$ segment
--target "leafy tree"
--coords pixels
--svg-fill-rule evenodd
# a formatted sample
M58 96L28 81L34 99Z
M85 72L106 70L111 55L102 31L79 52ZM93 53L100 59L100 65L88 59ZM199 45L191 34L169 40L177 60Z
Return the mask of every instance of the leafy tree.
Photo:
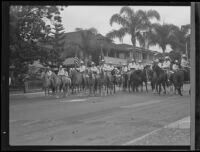
M44 43L48 43L46 44L50 45L50 49L49 50L45 49L46 52L48 53L47 58L41 58L41 62L46 65L50 65L52 67L58 67L64 60L62 54L64 50L65 40L64 42L65 37L64 32L64 28L62 24L61 23L62 21L60 16L59 15L55 15L57 16L54 16L55 21L52 22L53 27L48 36L48 40Z
M14 72L15 70L15 74L16 78L17 76L22 77L19 79L22 79L26 74L28 70L28 65L34 61L40 59L42 55L47 56L47 54L42 47L37 45L39 41L48 39L51 28L47 23L49 21L60 21L60 18L55 18L53 17L60 14L60 8L56 6L33 6L29 5L31 6L10 6L10 23L9 27L10 31L9 35L10 39L10 46L9 48L10 56L9 60L10 64L15 66Z
M190 29L190 25L188 24L186 25L181 26L181 28L177 27L176 31L175 32L175 36L170 43L171 46L173 50L178 50L183 53L186 53L186 46L187 48L188 54L187 54L189 57L190 47L190 35L189 31Z
M147 30L151 24L150 20L153 19L155 19L160 20L160 16L158 12L154 10L145 11L141 10L135 11L129 7L127 6L124 7L122 7L119 14L114 14L110 19L110 25L112 26L113 23L116 23L122 26L121 28L117 30L113 30L108 33L107 32L107 37L111 38L111 39L115 38L119 38L120 41L122 41L124 36L128 33L131 37L131 41L134 48L136 45L136 40L142 42L143 38L142 33L142 31Z

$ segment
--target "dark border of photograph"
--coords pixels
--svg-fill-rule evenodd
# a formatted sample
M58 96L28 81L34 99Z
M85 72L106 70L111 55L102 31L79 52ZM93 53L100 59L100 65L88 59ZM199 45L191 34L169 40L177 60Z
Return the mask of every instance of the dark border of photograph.
M29 151L34 150L97 150L158 150L191 150L200 149L200 144L199 146L200 138L199 136L200 132L196 129L200 127L200 121L199 123L200 116L199 89L198 91L199 81L199 69L200 71L199 58L200 60L199 53L200 43L199 38L200 32L199 34L200 3L189 2L177 2L177 1L166 2L130 1L55 1L41 1L43 2L35 1L13 1L5 2L4 0L2 8L2 40L3 48L2 46L1 67L1 100L1 139L1 146L3 151L25 150ZM8 51L9 47L9 5L122 5L155 6L191 6L191 27L192 25L191 34L191 57L195 60L191 60L191 64L192 68L191 73L191 102L190 106L191 114L191 141L190 145L186 146L133 146L50 146L10 146L9 143L9 98L8 77L9 65L8 61L9 55Z

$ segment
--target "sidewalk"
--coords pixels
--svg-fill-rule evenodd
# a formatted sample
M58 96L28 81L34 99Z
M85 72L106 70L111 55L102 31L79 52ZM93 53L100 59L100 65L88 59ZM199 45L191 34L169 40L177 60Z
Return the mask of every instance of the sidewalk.
M189 116L170 124L149 134L135 140L131 143L130 141L129 144L130 145L190 145L190 118Z

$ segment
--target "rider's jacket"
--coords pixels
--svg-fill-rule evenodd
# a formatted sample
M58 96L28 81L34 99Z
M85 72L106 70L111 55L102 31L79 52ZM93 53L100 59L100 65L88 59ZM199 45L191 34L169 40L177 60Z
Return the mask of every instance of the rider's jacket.
M159 62L158 65L161 69L163 67L163 63Z
M125 65L122 69L122 70L125 74L128 70L128 67L126 66Z
M98 74L99 72L98 68L95 66L93 67L91 67L90 70L94 73Z
M112 65L108 65L108 71L112 71L114 68Z
M84 72L86 70L86 66L85 65L81 65L83 66L80 66L79 70L80 72Z
M62 75L60 76L65 75L65 71L62 67L61 69L59 69L58 74L59 75L57 76Z
M135 69L139 68L138 67L138 65L134 63L129 63L128 66L128 70Z
M118 68L114 68L116 76L117 75L118 75L120 71L119 72Z
M181 67L188 67L189 65L188 61L184 59L181 59Z
M107 71L108 68L106 64L102 64L100 68L104 71Z
M138 68L136 69L141 70L145 69L143 68L145 67L141 64L138 64Z
M166 69L170 69L170 63L171 65L170 61L164 61L162 68Z
M176 64L173 64L172 69L173 70L178 70L179 68L180 67Z
M64 74L67 78L69 76L67 71L66 70Z
M48 70L47 73L48 76L51 76L52 75L52 71L50 70Z
M113 70L113 66L108 65L104 64L101 66L101 69L103 69L103 71L112 71Z

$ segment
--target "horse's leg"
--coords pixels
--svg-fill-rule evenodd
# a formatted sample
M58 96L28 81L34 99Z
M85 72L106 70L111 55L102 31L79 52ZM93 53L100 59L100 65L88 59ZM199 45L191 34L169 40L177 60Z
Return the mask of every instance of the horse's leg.
M159 82L158 86L159 84L159 93L158 91L159 95L161 91L161 84Z
M146 91L148 94L147 82L146 80L145 83Z
M178 92L180 96L183 96L181 90L181 85L178 89Z
M166 93L166 89L164 81L162 84L163 85L164 93L165 95Z
M141 92L143 92L143 82L141 82Z

